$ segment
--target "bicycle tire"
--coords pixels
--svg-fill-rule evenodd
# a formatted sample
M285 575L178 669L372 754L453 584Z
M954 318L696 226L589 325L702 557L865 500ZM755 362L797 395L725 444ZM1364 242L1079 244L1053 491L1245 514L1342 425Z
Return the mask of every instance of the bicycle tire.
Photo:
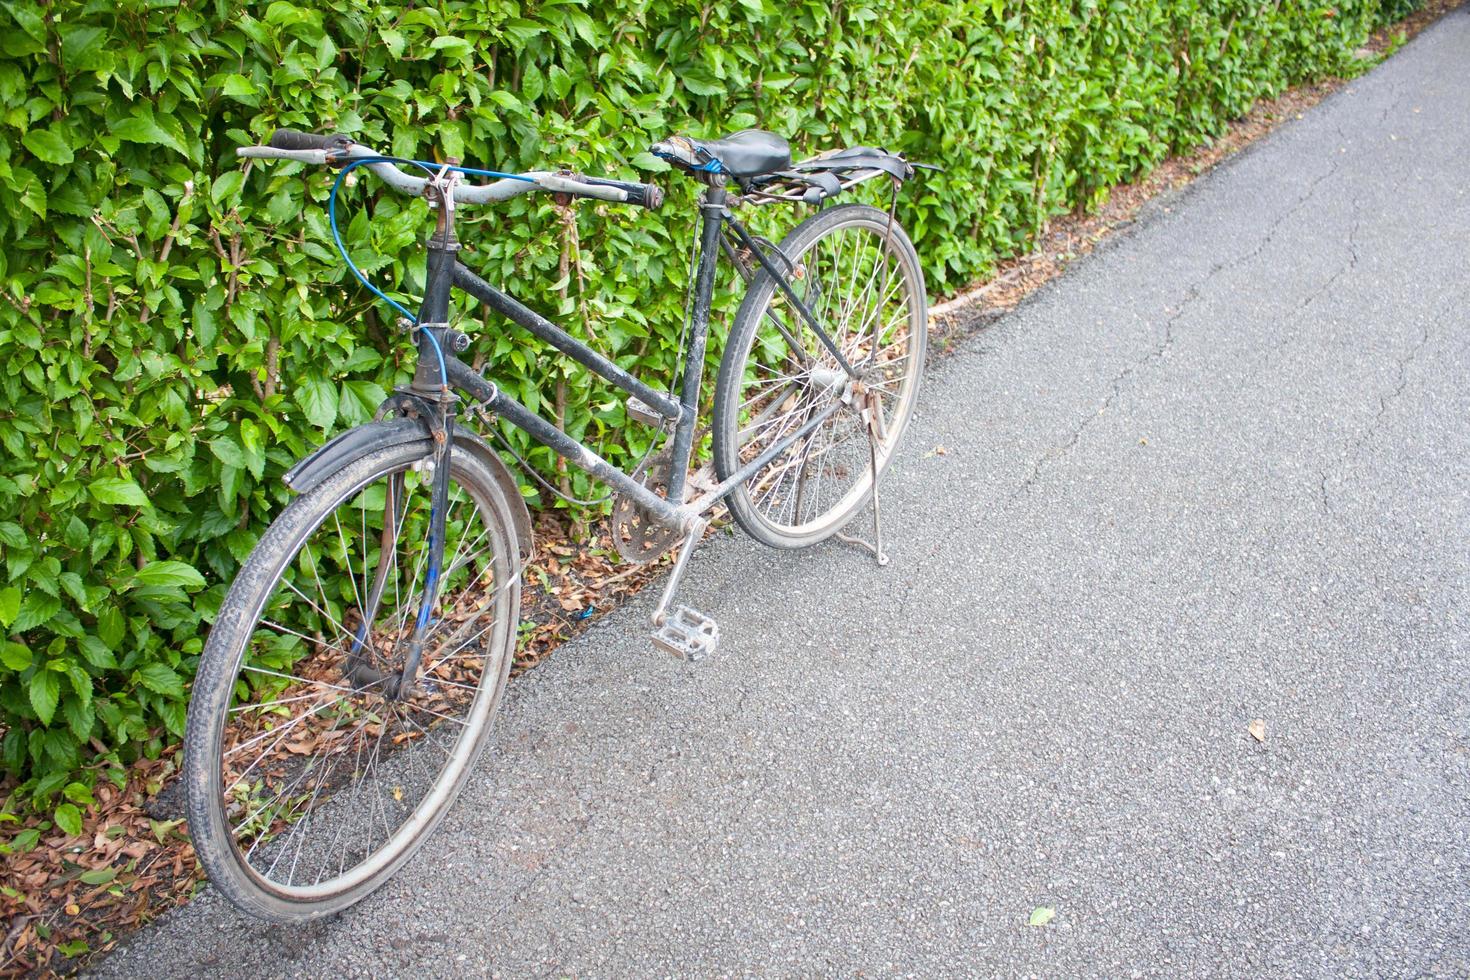
M911 417L921 379L927 336L927 300L922 270L909 236L887 213L866 205L851 204L820 211L793 229L781 242L776 261L820 322L832 325L833 341L881 394L886 430L876 450L878 476L887 467ZM839 375L837 359L824 349L771 275L762 270L751 282L735 318L720 365L714 400L713 455L719 479L725 480L838 396L834 383L817 383L812 374ZM852 520L871 498L874 482L867 437L857 413L843 408L731 491L726 503L741 528L766 545L786 549L807 547L830 537ZM841 488L824 507L823 482L831 475L830 488ZM877 245L869 267L865 242ZM873 341L864 336L871 321Z
M214 886L241 910L272 922L299 923L335 913L363 899L390 878L429 838L454 801L482 750L512 663L519 615L520 571L513 513L491 471L469 452L455 446L450 459L451 495L445 533L444 590L427 627L430 639L413 693L393 705L379 682L363 682L358 671L367 660L392 662L410 631L408 615L378 618L370 590L386 597L388 577L401 598L399 541L412 545L419 531L418 498L429 497L423 442L366 452L296 499L273 521L239 571L216 616L196 675L186 727L184 771L192 843ZM307 568L322 600L315 613L338 630L331 641L305 627L292 631L274 596L305 595L294 582ZM351 519L361 518L361 590L339 511L358 500ZM332 617L333 595L349 596L343 578L350 578L360 624L350 629L348 612ZM317 573L336 557L330 542L340 538L346 573L324 579ZM341 821L330 844L306 843L313 827ZM447 759L435 775L430 754L427 781L417 763L434 745ZM294 645L304 651L272 673L268 656ZM253 773L228 756L260 742ZM295 836L300 835L284 882L276 872ZM254 704L248 698L263 690L283 698ZM379 813L385 829L383 844L373 847ZM320 857L321 869L308 887L305 874ZM369 774L386 779L363 795ZM463 720L449 714L456 700L466 708ZM311 545L336 514L320 548ZM367 812L366 847L362 845L362 813ZM312 794L302 809L292 794ZM375 734L376 740L364 764L364 746ZM322 881L334 858L338 874ZM349 799L344 779L358 780ZM423 787L422 800L402 802ZM341 770L352 751L352 772ZM406 609L415 609L411 586ZM303 621L313 617L297 605Z

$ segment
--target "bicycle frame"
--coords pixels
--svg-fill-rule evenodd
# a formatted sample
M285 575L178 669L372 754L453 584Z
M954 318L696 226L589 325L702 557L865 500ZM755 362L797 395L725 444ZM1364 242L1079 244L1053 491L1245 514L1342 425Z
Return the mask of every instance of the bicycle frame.
M453 233L453 201L438 184L438 222L428 244L426 286L416 325L417 364L410 385L388 400L379 412L427 409L421 413L433 439L435 461L428 552L420 610L401 674L384 686L396 696L406 696L415 682L441 573L449 478L448 454L454 442L454 391L463 391L485 411L510 422L562 457L633 500L659 522L682 532L685 542L652 621L660 627L687 560L707 523L703 515L731 492L850 402L846 392L696 500L688 500L687 473L697 421L715 276L721 249L733 250L721 234L726 224L776 283L848 376L849 385L859 377L789 282L727 208L728 190L713 177L700 198L701 231L687 354L677 402L644 383L530 308L484 280L457 260L459 245ZM474 297L614 385L636 397L675 429L666 499L508 395L457 358L452 340L460 336L449 324L450 297L455 287ZM769 312L784 336L800 351L793 333ZM365 623L377 610L364 610Z
M726 208L728 193L722 185L711 182L700 199L701 231L689 335L689 346L677 401L644 383L545 318L491 284L458 261L450 211L441 207L438 227L428 243L427 284L418 319L420 331L433 332L432 343L442 355L444 370L441 376L439 354L419 337L419 356L410 393L429 400L439 398L446 387L462 391L488 411L515 425L568 461L632 499L661 522L688 532L725 496L844 406L838 398L711 490L691 502L685 478L693 448L709 330L709 316L724 226L729 225L743 246L750 250L851 379L858 377L830 337L791 286L785 274L768 259L756 241ZM612 384L640 400L674 428L668 497L662 497L510 396L456 358L449 347L449 303L453 287L472 296ZM778 322L778 328L791 339L790 331ZM445 435L452 441L452 424Z

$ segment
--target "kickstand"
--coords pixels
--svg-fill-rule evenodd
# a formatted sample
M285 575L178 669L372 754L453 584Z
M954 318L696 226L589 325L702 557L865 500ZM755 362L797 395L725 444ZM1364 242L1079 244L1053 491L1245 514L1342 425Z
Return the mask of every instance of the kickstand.
M840 541L862 547L874 555L878 566L883 567L890 562L882 547L882 532L879 494L878 447L884 436L884 425L878 393L870 390L866 396L867 404L862 411L862 416L868 430L870 465L872 480L873 542L839 532L836 536Z

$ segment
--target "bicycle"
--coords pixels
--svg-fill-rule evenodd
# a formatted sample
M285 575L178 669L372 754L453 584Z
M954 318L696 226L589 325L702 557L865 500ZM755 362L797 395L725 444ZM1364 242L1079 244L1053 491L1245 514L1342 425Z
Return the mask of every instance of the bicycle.
M297 495L270 524L227 591L201 657L188 712L184 772L194 848L215 886L240 909L268 920L297 923L343 910L383 884L423 843L449 808L481 750L511 665L517 634L522 569L530 553L531 520L515 477L494 447L459 420L465 415L510 423L614 489L613 542L629 560L647 562L678 547L678 555L652 618L657 646L691 660L714 649L719 637L714 621L685 605L668 612L690 556L717 505L724 503L742 529L771 547L803 548L838 534L872 500L873 542L858 541L885 563L876 487L912 413L925 357L927 302L920 261L893 212L857 203L826 207L827 200L868 179L887 176L894 196L915 170L900 156L861 146L794 163L785 139L750 129L712 142L678 137L656 143L653 152L704 184L678 392L656 390L483 279L457 259L455 210L535 191L657 209L664 195L655 185L547 171L512 174L384 156L347 138L277 130L267 145L241 148L239 156L337 167L328 216L342 259L368 288L403 313L418 355L411 383L390 395L372 422L342 433L293 466L283 479ZM450 293L456 287L627 393L628 417L658 429L664 447L627 473L528 409L459 359L470 339L450 322ZM426 197L434 213L423 300L415 317L361 276L336 229L336 192L357 168L365 168L399 192ZM716 269L723 253L748 286L726 341L713 394L712 482L690 479ZM776 245L747 231L735 209L785 201L820 206Z

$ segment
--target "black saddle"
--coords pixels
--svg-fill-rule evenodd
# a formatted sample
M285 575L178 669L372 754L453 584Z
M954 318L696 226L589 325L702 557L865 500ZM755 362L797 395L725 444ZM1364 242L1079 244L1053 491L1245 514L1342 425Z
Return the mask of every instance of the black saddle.
M678 136L657 143L650 149L653 154L690 170L747 178L789 169L792 161L789 143L784 137L763 130L742 130L716 140L699 140Z

